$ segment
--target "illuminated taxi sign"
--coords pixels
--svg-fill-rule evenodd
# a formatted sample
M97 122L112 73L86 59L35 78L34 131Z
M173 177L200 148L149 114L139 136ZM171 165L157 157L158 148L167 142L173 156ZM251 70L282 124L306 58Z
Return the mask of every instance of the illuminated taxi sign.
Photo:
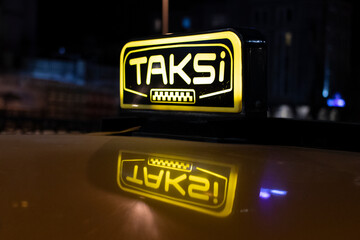
M183 36L168 37L129 42L122 48L120 59L120 103L122 108L129 109L144 109L209 112L240 112L242 108L242 54L240 38L234 31L224 31Z
M216 216L223 217L228 216L232 211L237 179L237 171L234 166L187 159L181 159L165 156L141 154L135 153L123 152L119 154L117 181L119 186L122 190L183 207Z

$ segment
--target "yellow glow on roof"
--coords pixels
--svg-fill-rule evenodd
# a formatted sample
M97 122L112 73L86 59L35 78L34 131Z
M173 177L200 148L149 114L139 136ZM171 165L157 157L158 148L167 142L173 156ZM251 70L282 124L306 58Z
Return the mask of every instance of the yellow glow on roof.
M129 152L120 152L118 160L117 182L120 188L125 191L171 204L219 217L226 217L232 212L237 180L237 170L236 166L201 160L182 158L174 156L153 154L148 154Z

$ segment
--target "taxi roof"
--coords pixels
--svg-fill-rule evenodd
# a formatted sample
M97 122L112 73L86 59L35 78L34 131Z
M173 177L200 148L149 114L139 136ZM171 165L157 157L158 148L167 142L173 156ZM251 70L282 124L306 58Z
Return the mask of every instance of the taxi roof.
M360 153L324 150L295 147L267 146L244 144L228 144L140 137L114 136L66 135L27 136L2 135L0 139L0 187L2 194L0 201L0 239L107 239L243 239L303 239L307 238L326 239L354 239L358 236L360 210L359 206L360 194ZM121 191L116 184L116 167L119 151L139 152L207 160L235 165L239 168L237 186L233 210L229 217L219 218Z

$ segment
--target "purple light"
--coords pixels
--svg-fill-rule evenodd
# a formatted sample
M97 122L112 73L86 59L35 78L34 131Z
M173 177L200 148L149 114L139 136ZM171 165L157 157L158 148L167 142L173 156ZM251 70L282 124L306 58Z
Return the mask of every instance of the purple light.
M329 99L327 101L327 105L330 107L345 107L346 104L344 99L342 99L340 94L338 93L336 93L334 97L335 98Z
M264 199L268 199L269 198L273 195L274 196L283 196L287 195L287 191L283 190L276 189L260 188L260 190L259 197Z
M271 198L269 197L271 196L269 192L265 191L260 191L259 197L265 199Z

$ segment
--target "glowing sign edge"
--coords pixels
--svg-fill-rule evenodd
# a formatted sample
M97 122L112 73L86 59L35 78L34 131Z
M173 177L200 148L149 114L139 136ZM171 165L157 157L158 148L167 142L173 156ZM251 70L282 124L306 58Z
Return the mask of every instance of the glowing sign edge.
M235 32L227 30L225 31L185 36L168 37L164 38L135 41L128 42L122 49L120 56L120 107L124 109L134 109L157 110L187 111L210 112L238 113L242 111L242 54L241 41L239 37ZM199 41L219 40L224 39L230 40L233 47L233 75L234 103L234 107L214 107L198 106L158 105L154 104L150 105L140 104L125 104L123 96L124 87L123 85L125 81L124 76L125 52L127 48L136 47L143 47L170 44L178 44ZM164 49L164 46L160 47Z

